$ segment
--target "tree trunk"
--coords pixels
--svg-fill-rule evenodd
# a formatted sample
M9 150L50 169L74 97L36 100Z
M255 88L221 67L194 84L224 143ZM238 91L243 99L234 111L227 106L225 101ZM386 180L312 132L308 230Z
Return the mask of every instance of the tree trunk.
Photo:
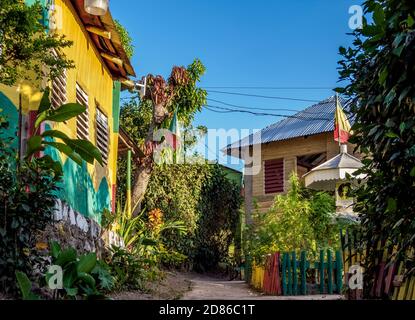
M150 180L153 169L153 163L151 155L150 157L141 162L136 172L134 179L132 194L133 211L132 213L134 218L140 213L141 209L140 205L144 197L148 184Z
M153 170L154 161L153 156L154 150L158 142L154 140L154 134L156 130L170 114L167 112L165 104L155 104L153 108L153 121L149 129L144 148L145 158L139 160L139 164L135 175L132 193L133 217L136 217L141 211L141 207L140 205L144 198Z

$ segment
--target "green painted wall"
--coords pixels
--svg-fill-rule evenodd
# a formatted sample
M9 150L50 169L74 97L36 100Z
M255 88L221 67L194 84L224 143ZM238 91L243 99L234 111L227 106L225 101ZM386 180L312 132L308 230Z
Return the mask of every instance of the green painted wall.
M242 187L243 181L243 176L242 172L239 172L225 166L221 166L224 171L226 172L227 176L227 178L235 183L240 187Z
M18 142L17 136L18 124L18 108L0 91L0 111L1 115L5 117L9 123L9 127L7 131L0 133L0 138L5 139L11 138L12 147L17 150Z
M25 0L26 5L31 6L29 5L33 5L36 1L39 1L42 6L44 7L43 14L41 21L44 26L47 27L49 26L49 6L51 2L51 0Z
M111 209L110 192L110 186L105 176L101 181L97 190L95 190L92 179L87 169L87 165L84 163L81 167L69 158L68 158L63 165L59 152L55 149L51 148L46 148L45 154L50 155L55 161L59 161L63 166L63 181L59 184L60 189L58 192L57 196L68 204L72 209L86 217L94 220L100 223L101 221L102 213L104 209ZM48 125L45 130L51 129Z
M118 134L119 130L119 126L120 110L120 99L121 87L121 83L118 81L114 81L113 94L113 132Z
M25 0L25 3L30 6L31 5L32 5L37 1L39 1L40 2L42 6L46 6L49 2L49 0Z

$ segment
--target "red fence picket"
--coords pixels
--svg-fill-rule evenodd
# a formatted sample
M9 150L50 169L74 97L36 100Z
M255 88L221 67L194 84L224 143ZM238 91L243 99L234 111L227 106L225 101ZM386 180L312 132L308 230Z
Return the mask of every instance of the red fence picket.
M280 253L278 252L268 257L266 262L263 286L264 293L270 295L281 295L281 285L279 267L280 269Z

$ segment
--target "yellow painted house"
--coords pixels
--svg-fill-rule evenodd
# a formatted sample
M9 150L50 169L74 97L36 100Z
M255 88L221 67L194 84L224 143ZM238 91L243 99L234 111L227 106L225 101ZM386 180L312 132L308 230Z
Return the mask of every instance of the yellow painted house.
M31 131L42 94L41 89L48 85L51 89L52 106L56 107L64 103L77 102L87 107L87 111L79 117L61 124L50 123L45 126L60 129L70 137L90 140L101 152L104 163L103 167L99 164L79 166L72 161L54 150L45 150L56 160L61 161L64 169L64 177L58 197L75 212L99 223L103 209L114 209L115 201L117 158L119 125L120 93L122 84L135 74L128 57L123 47L109 10L104 16L89 15L84 9L84 0L43 0L45 12L49 11L53 15L45 15L54 19L57 27L54 32L65 35L67 40L73 41L73 45L58 54L65 54L67 58L74 61L75 68L67 70L52 83L33 83L22 82L16 87L0 86L0 107L8 118L11 125L9 135L16 138L21 130L23 147ZM22 109L22 125L18 126L19 110ZM49 24L50 19L45 19L44 23ZM29 4L34 1L26 0ZM17 147L17 138L14 143Z

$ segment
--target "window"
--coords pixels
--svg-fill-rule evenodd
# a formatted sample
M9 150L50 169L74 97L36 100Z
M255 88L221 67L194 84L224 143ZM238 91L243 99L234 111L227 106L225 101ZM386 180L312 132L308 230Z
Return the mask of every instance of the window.
M109 137L109 133L108 118L98 107L96 110L96 145L99 150L100 150L102 157L104 165L108 165Z
M52 107L55 109L61 106L67 102L67 96L66 85L67 79L66 74L66 70L64 70L63 73L52 81L51 98Z
M280 193L284 192L284 159L276 159L274 160L269 160L264 162L265 186L265 194Z
M88 100L88 96L86 92L78 85L80 84L76 84L76 102L86 107L86 111L77 117L77 137L78 139L89 140L89 119Z
M51 96L51 100L52 108L56 109L57 108L66 103L67 103L67 89L66 91L67 83L67 74L66 70L62 70L64 71L57 77L52 81ZM55 52L57 51L52 51L52 54L57 57L59 55Z

